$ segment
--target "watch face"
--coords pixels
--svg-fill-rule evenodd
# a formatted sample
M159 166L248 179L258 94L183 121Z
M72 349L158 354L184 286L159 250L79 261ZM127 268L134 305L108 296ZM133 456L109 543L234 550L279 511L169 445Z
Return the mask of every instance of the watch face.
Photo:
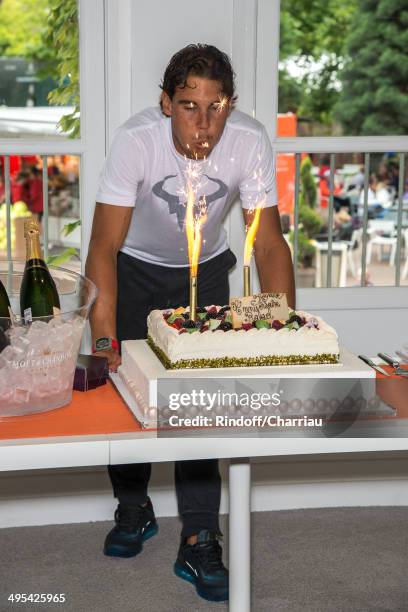
M97 351L110 350L112 347L112 342L111 338L106 337L102 337L102 338L97 339L95 343L95 348Z

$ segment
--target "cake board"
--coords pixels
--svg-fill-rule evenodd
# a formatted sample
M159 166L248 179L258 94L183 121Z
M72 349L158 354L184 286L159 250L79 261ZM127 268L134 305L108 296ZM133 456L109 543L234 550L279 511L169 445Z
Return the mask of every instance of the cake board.
M117 372L110 372L109 376L115 387L118 392L143 429L153 429L157 428L157 412L154 408L149 415L146 411L142 409L141 404L129 391L120 376ZM153 412L155 416L151 416Z
M185 369L166 369L145 340L127 341L132 344L132 353L143 372L145 379L145 396L148 396L148 402L138 401L127 388L120 375L120 367L118 374L111 374L111 378L126 403L143 427L157 427L157 417L154 412L157 407L158 381L165 379L183 380L196 379L242 379L305 378L312 378L375 379L375 371L363 362L345 347L340 347L340 356L339 363L333 364L290 365L278 366L242 367Z

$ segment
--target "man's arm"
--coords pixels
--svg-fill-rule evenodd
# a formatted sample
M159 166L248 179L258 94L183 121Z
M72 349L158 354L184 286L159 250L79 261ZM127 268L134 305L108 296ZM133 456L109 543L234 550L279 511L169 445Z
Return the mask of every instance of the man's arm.
M263 209L260 215L260 222L254 245L254 253L262 292L283 292L287 294L288 305L292 308L295 308L295 289L292 260L289 247L286 242L282 233L279 214L277 205ZM247 209L243 209L244 220L246 225L252 222L253 216Z
M107 337L116 338L116 313L117 291L117 254L126 237L133 211L133 207L128 207L96 203L90 245L85 270L86 275L94 282L99 291L97 299L91 311L90 319L93 342L100 337ZM97 353L108 358L109 368L115 371L120 363L120 356L115 350L101 351Z

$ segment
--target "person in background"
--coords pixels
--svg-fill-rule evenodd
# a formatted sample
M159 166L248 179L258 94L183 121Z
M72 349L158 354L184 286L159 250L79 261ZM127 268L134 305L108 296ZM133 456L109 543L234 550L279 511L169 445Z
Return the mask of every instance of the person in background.
M32 166L30 170L30 174L28 182L28 205L30 209L37 217L40 223L43 215L43 185L42 172L36 166Z
M335 176L333 192L333 203L335 211L338 212L343 207L347 208L350 212L351 204L349 197L344 193L343 186L337 176ZM323 175L320 179L320 204L322 208L326 208L329 206L330 194L330 169L324 171Z
M399 166L396 162L391 162L389 165L389 184L394 190L395 194L398 194L399 186Z
M364 167L365 166L361 165L357 173L351 177L349 186L349 190L356 189L360 191L364 188L364 177L365 179L364 171Z
M378 202L381 204L384 209L386 209L392 206L394 198L396 192L392 184L390 171L389 170L384 162L381 162L378 167L376 174L377 178L376 197Z
M26 169L18 173L15 180L11 179L10 187L11 193L11 203L22 201L27 204L29 200L29 173Z
M377 187L379 186L377 175L374 173L370 175L367 196L368 212L369 218L373 218L382 216L384 209L391 205L389 193L387 191L383 186ZM364 196L365 198L364 190L362 190L359 198L358 215L362 218L364 211Z

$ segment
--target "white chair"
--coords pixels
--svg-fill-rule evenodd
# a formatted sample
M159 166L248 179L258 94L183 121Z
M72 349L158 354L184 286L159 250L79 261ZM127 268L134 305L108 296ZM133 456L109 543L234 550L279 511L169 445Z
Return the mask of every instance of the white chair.
M371 264L372 251L372 247L376 245L378 246L377 256L379 263L382 258L383 247L389 248L389 265L394 266L397 244L397 240L395 228L395 221L376 219L374 220L370 220L368 224L368 230L371 236L370 240L367 244L367 256L366 260L367 264Z
M404 249L405 261L403 269L402 268L401 280L405 280L408 275L408 228L403 231L404 245Z
M344 241L347 246L347 264L350 271L353 277L356 277L357 272L356 271L356 267L353 256L353 252L359 248L361 244L362 240L363 232L363 228L353 230L350 241Z
M331 262L332 266L331 285L333 287L345 287L347 284L347 256L348 246L346 242L332 242L332 258ZM313 243L316 249L315 258L316 262L315 277L315 287L326 287L328 254L328 243L313 241Z

